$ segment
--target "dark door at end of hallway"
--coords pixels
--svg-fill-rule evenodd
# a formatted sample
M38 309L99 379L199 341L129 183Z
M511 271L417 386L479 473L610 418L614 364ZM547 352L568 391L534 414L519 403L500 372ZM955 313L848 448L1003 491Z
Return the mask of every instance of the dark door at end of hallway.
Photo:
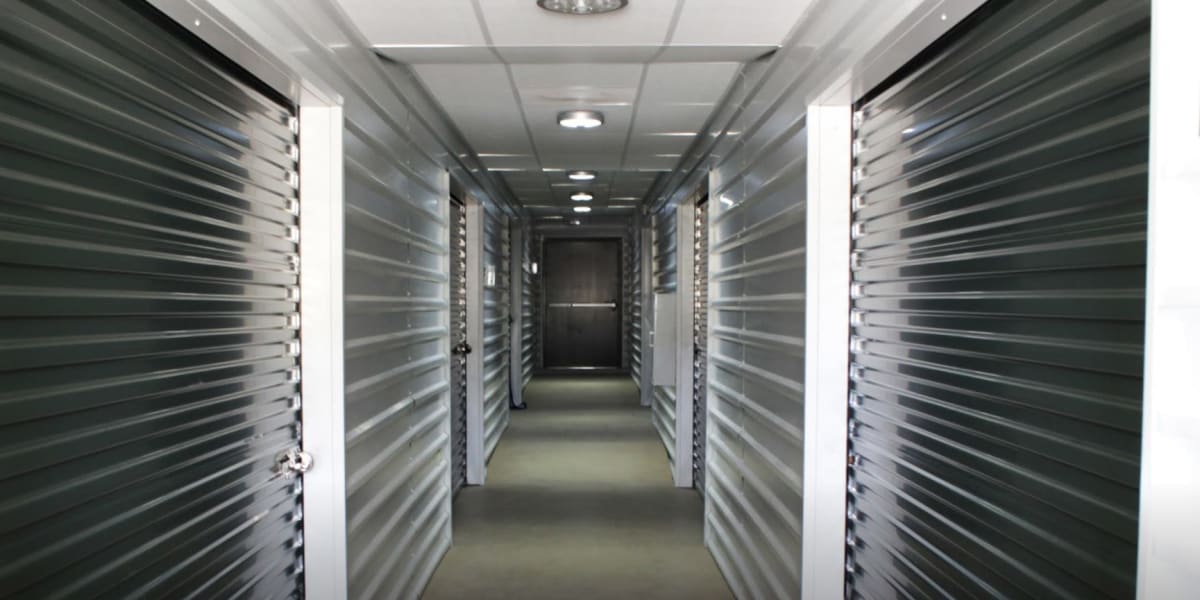
M544 284L546 303L546 325L544 331L544 366L548 368L575 368L586 367L619 368L621 364L620 332L621 328L620 295L621 240L615 239L547 239L544 244Z

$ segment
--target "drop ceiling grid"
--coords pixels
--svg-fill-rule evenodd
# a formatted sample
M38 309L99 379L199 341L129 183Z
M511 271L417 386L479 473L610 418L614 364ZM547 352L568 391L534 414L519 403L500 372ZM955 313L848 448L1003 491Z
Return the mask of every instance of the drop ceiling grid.
M743 61L779 44L812 0L761 0L752 11L730 6L727 0L635 0L619 12L580 18L533 9L531 0L338 0L380 52L410 63L425 85L446 110L486 166L502 178L524 204L557 206L560 211L570 207L569 193L580 188L594 192L597 205L642 199L659 172L673 168L694 138L686 134L703 126ZM571 108L592 108L605 112L606 126L594 131L569 131L556 126L557 113ZM564 170L595 169L600 177L589 183L570 182Z

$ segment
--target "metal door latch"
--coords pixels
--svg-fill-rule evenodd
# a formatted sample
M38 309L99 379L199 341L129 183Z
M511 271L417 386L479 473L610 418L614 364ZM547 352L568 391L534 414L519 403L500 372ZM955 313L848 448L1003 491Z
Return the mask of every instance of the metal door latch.
M465 342L461 342L452 348L452 354L459 355L466 355L472 352L471 346Z
M302 474L310 470L313 464L313 457L299 448L292 448L277 458L277 471L286 481L295 478L298 474Z

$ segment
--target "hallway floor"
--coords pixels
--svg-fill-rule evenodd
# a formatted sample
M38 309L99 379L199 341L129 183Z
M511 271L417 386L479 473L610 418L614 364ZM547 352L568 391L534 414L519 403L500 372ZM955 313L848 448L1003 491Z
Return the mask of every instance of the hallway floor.
M702 541L703 503L696 491L672 487L666 455L645 409L638 405L637 390L627 375L613 376L559 376L536 378L525 391L529 409L513 413L512 422L489 466L486 486L462 489L454 504L454 546L444 558L425 593L425 599L574 599L587 598L690 599L731 598L730 593Z

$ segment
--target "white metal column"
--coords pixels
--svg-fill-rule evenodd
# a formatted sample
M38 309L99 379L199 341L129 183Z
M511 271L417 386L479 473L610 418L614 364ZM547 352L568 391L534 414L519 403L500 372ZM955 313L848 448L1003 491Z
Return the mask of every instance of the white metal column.
M1200 75L1194 60L1200 53L1200 40L1195 30L1200 18L1200 4L1182 0L1155 0L1152 5L1148 254L1143 431L1139 534L1138 597L1143 599L1194 598L1200 585L1200 516L1195 507L1200 489L1200 405L1194 379L1200 362L1200 281L1195 264L1195 229L1200 220Z
M694 349L692 336L693 324L693 300L695 279L693 246L695 241L694 228L695 203L699 198L693 198L679 205L676 211L676 267L677 287L675 295L678 305L675 313L677 321L676 327L675 426L674 482L676 487L692 488L693 471L692 467L693 389L693 360Z
M467 343L472 349L467 361L467 485L482 485L486 477L486 459L484 421L484 359L483 286L485 274L483 257L484 247L484 209L477 199L468 196L465 200L467 223L466 297L467 301Z
M642 356L640 390L641 405L647 407L651 405L653 394L653 313L654 299L653 254L654 248L653 229L649 224L647 219L644 217L638 220L638 233L641 237L641 283L642 303L641 332L642 336L641 347Z
M510 309L511 321L509 330L510 344L510 373L511 403L515 406L523 406L523 315L524 269L527 258L525 251L525 233L520 220L515 218L510 220L510 276L509 280L510 290Z
M842 595L844 580L845 516L847 398L849 283L851 108L845 106L809 106L807 112L807 227L804 384L804 489L802 557L802 598L833 598Z

